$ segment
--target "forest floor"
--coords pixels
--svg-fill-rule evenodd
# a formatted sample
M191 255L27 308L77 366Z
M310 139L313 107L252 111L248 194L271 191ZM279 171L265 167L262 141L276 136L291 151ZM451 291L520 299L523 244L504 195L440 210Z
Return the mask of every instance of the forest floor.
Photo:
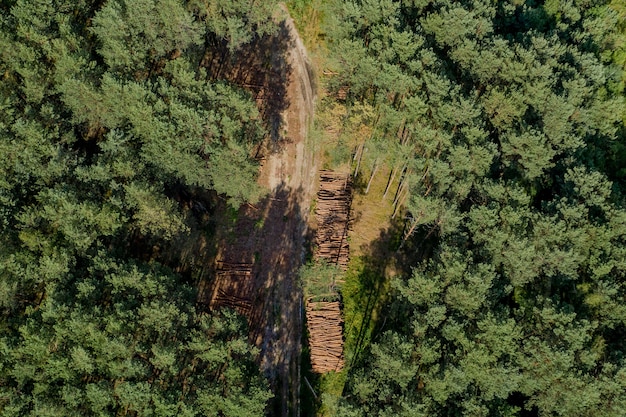
M261 368L270 381L275 397L271 415L287 417L298 413L299 401L301 341L303 328L302 305L302 291L298 278L298 271L305 258L309 232L308 222L312 198L316 190L317 176L317 159L312 146L307 143L307 137L314 113L315 95L315 79L304 47L292 20L285 7L281 7L279 20L284 19L270 58L273 72L280 74L284 82L280 90L274 90L265 95L267 101L276 98L277 104L266 104L278 110L271 129L271 133L261 149L259 183L269 192L258 204L242 206L230 226L221 231L215 270L222 263L251 265L251 272L237 287L238 294L230 294L250 300L251 307L248 313L251 340L259 347ZM218 292L233 292L232 277L226 275L219 276L204 292L204 301L214 305Z

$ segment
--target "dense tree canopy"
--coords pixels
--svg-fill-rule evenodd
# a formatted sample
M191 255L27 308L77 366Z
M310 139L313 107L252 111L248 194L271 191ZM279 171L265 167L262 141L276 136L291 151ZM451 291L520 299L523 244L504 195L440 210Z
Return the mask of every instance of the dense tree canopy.
M158 248L169 247L174 239L191 232L198 224L176 199L181 190L190 195L197 190L211 190L235 205L260 198L261 192L256 183L257 163L250 157L251 147L263 137L263 125L256 106L244 89L211 75L209 55L230 56L246 43L274 29L274 2L211 2L168 0L112 0L106 1L20 0L0 2L0 284L0 415L13 416L124 416L240 416L263 415L270 394L253 361L257 351L247 344L243 322L229 313L210 314L196 310L193 282L174 272L176 265L165 265Z
M329 15L328 30L338 74L330 84L347 92L348 111L360 115L368 107L373 131L362 138L355 157L376 174L376 164L384 163L401 181L397 195L405 194L407 252L413 254L410 276L396 280L384 327L360 364L351 371L338 415L388 416L621 415L626 407L626 368L623 335L626 330L624 275L626 271L623 157L621 69L611 53L620 39L617 10L601 2L575 1L423 1L361 0L337 3Z
M233 416L263 415L266 402L270 396L260 377L254 375L253 351L242 332L242 323L230 315L219 317L198 314L192 307L191 289L179 286L170 272L113 259L98 255L82 277L61 283L19 326L16 336L3 338L0 344L3 353L0 365L4 381L2 415L13 416L155 415L164 416L228 415Z
M386 195L397 182L394 201L407 218L400 248L407 273L394 279L382 329L349 371L344 392L334 411L338 416L622 416L626 407L626 244L624 107L624 3L619 0L353 0L328 1L326 39L331 49L330 87L346 108L337 112L354 131L356 173L368 171L367 192L374 176L390 172ZM254 362L257 351L246 342L244 322L230 311L208 313L195 306L195 284L179 270L172 242L198 231L198 213L179 197L207 191L235 206L261 198L251 149L264 135L263 121L248 91L225 78L225 64L246 45L275 30L273 1L129 0L3 0L0 11L0 416L263 416L270 393ZM334 286L336 272L324 267L302 271L312 296L338 299Z

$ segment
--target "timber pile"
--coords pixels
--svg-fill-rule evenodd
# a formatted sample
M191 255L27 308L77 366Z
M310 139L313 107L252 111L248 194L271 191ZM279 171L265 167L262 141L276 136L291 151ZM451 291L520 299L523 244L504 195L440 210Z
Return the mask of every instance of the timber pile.
M347 237L351 199L351 183L349 174L336 173L332 171L320 171L320 189L317 194L316 218L318 226L316 237L316 259L323 259L330 263L335 264L345 271L349 261L349 248Z
M345 271L349 261L349 247L347 236L351 201L352 197L350 175L328 171L320 171L320 189L317 195L316 217L317 223L315 260L324 260L339 267ZM341 370L344 366L343 347L343 319L339 301L313 301L312 297L307 300L306 307L306 313L309 336L310 353L313 371L319 373Z
M217 284L214 289L212 306L217 307L229 307L246 316L250 315L252 307L253 292L252 285L253 281L252 276L252 263L222 262L218 262L218 267L216 273Z
M310 352L313 371L319 373L323 373L331 371L338 371L342 369L344 365L343 350L343 336L342 327L343 321L339 302L313 302L309 301L307 304L306 314L309 333Z

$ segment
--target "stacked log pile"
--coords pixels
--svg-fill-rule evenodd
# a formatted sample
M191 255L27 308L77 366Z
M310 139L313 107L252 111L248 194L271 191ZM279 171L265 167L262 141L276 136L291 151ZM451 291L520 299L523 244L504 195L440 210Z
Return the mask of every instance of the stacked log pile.
M332 371L338 371L342 369L344 365L343 350L343 337L342 328L343 320L339 302L308 302L306 313L310 336L311 355L312 367L315 372L322 373Z
M347 238L351 200L351 184L349 174L336 173L332 171L320 171L320 189L317 195L316 219L318 227L316 237L316 260L322 260L338 266L345 271L349 261L349 246ZM314 372L321 373L332 371L339 371L344 367L343 344L343 322L340 301L314 301L312 297L307 300L306 307L306 312L312 368Z
M216 272L217 284L214 289L212 306L217 307L229 307L246 316L250 315L252 307L253 292L252 283L252 263L219 262L217 271Z
M351 198L351 185L349 174L336 173L332 171L321 171L320 178L320 189L317 196L316 218L318 227L316 235L316 260L323 259L330 263L335 264L345 271L349 261L349 245L347 239Z

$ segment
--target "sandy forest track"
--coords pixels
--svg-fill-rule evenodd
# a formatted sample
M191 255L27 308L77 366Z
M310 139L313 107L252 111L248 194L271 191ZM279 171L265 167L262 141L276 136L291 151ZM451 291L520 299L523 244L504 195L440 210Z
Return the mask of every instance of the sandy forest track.
M261 349L261 369L269 379L275 394L274 406L269 414L286 417L299 415L300 358L303 321L302 312L302 293L297 277L298 270L304 260L309 210L314 193L317 169L316 159L307 143L307 133L314 114L315 88L313 73L303 44L285 7L281 6L278 20L283 22L270 57L273 72L279 72L285 79L284 90L269 92L283 103L276 125L266 146L260 170L259 183L270 192L262 201L254 206L243 206L239 211L238 219L229 236L223 236L215 268L218 272L215 282L205 293L205 300L215 307L229 304L248 316L252 341ZM224 271L224 265L236 265L236 272Z

